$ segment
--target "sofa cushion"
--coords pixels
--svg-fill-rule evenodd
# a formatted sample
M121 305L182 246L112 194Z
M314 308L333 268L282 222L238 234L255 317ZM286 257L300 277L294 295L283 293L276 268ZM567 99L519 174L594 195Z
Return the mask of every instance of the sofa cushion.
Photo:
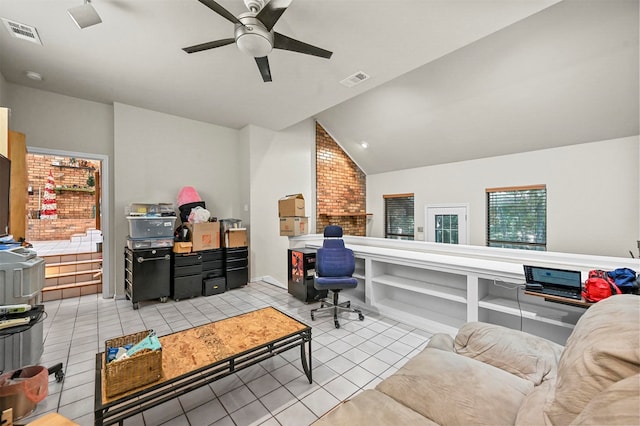
M438 425L412 410L402 405L388 396L380 392L373 390L365 390L352 399L348 400L340 405L335 409L326 414L313 424L315 426L368 426L373 424L395 426L399 425L434 426Z
M459 331L455 339L455 351L460 354L494 366L528 380L537 385L547 379L555 378L557 365L563 349L562 346L537 336L497 325L478 322L471 322L464 325Z
M640 391L640 375L634 375L615 383L597 395L589 402L585 408L570 425L604 425L608 424L627 425L640 425L640 407L638 406Z
M388 395L403 404L439 424L446 425L476 424L481 425L514 424L519 407L526 396L534 388L532 383L490 365L454 353L432 348L426 348L408 362L394 374L377 385L376 389Z
M546 413L554 424L568 424L575 420L593 398L614 383L640 373L640 296L624 294L610 297L591 306L579 320L568 341L559 363L557 384L554 399Z
M534 387L533 391L529 393L520 407L516 420L515 426L519 426L542 425L547 424L544 412L545 407L550 403L553 397L556 382L554 378L543 382L538 386Z

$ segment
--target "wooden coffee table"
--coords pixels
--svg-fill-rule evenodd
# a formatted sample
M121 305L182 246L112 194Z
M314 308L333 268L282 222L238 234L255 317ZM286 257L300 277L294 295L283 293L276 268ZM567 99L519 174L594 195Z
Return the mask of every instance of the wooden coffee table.
M312 382L311 331L310 327L272 307L268 307L164 336L159 338L162 345L162 376L160 380L108 399L105 394L103 365L105 361L105 352L96 354L94 421L95 425L123 424L123 420L134 415L267 359L295 347L300 347L302 366L310 384Z

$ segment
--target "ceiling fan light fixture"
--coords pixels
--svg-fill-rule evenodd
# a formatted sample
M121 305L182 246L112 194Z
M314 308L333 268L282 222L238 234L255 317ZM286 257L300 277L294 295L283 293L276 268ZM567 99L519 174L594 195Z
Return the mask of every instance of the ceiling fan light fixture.
M81 29L101 23L102 21L95 8L91 5L89 0L85 0L83 5L70 8L68 12L75 24Z
M248 55L255 57L263 57L268 55L272 49L272 45L268 39L259 34L253 33L245 33L237 38L236 41L239 50Z

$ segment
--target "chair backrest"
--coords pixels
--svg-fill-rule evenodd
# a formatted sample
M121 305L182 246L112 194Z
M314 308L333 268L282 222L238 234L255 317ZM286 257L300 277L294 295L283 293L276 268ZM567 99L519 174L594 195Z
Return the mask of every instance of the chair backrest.
M341 238L343 234L341 227L333 225L325 227L324 233L325 239L323 242L323 247L318 249L316 259L316 271L319 277L350 277L353 273L355 269L355 259L352 250L345 248L344 242Z

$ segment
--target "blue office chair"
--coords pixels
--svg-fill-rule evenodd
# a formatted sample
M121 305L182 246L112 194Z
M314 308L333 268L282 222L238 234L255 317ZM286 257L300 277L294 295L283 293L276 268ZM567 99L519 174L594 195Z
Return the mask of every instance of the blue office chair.
M315 320L314 314L319 311L333 310L333 314L335 327L340 328L338 317L338 311L347 311L357 313L360 321L364 320L364 316L361 311L350 307L350 301L338 303L339 292L344 289L354 288L358 286L358 281L352 275L355 269L355 258L352 250L346 248L342 239L343 231L340 226L331 225L324 228L324 238L323 247L318 249L316 257L316 274L314 282L314 288L318 290L330 290L333 294L333 303L323 299L319 308L311 309L311 319Z

